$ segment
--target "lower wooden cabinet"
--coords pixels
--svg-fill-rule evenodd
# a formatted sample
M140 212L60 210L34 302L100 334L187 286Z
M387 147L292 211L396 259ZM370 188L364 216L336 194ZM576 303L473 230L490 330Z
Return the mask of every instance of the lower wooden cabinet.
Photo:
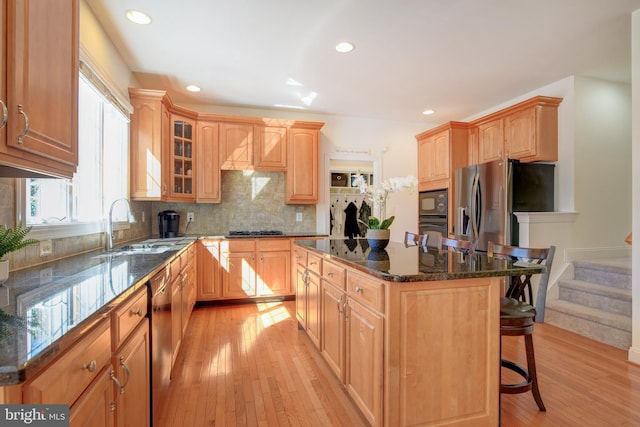
M114 398L115 402L116 426L150 426L150 353L149 330L149 321L145 318L131 335L126 343L112 356L112 363L118 383L116 387Z
M222 298L220 280L220 242L216 240L203 239L196 242L197 250L197 301L208 301Z
M70 427L111 427L115 425L115 410L113 378L114 373L110 366L102 371L96 380L82 395L75 404L70 407ZM143 426L148 424L133 424Z
M344 307L346 304L346 295L343 289L340 289L326 281L323 281L321 291L321 317L322 321L321 334L321 346L320 350L324 359L337 377L344 383L345 378L345 344L344 340L345 332Z

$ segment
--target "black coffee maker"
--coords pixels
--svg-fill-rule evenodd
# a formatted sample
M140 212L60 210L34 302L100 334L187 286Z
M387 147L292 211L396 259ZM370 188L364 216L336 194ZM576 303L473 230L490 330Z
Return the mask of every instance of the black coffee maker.
M159 235L160 238L169 238L178 236L179 224L180 216L177 212L170 210L166 210L158 213Z

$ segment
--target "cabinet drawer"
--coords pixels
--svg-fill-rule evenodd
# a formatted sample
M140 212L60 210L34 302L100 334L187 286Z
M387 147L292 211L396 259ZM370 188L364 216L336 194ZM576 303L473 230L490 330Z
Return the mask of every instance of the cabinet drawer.
M181 267L183 269L187 266L189 262L195 260L196 254L196 246L195 244L191 244L187 250L185 251L180 255Z
M289 239L257 239L257 251L289 251L291 248Z
M73 404L82 393L110 362L111 354L110 342L111 338L110 324L109 320L104 320L92 331L83 337L39 375L23 387L23 393L24 403L46 404Z
M221 245L221 252L254 252L256 247L255 240L253 239L235 239L233 240L223 241Z
M307 265L307 256L308 252L306 250L296 246L294 250L294 262L302 266L306 267Z
M341 266L325 260L324 259L322 267L322 277L336 286L343 290L345 289L345 274L346 276L345 268Z
M321 274L321 267L322 259L321 257L311 253L307 253L307 269L319 275Z
M147 314L148 298L147 289L146 287L137 291L132 297L119 307L112 312L112 350L115 351L123 343L138 324Z
M374 281L364 276L349 271L347 274L347 292L349 296L357 300L379 312L384 313L384 283Z

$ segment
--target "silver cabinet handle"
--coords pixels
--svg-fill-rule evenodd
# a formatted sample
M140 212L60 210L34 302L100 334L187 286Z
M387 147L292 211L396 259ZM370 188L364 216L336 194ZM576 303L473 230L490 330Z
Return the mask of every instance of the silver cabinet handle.
M18 113L24 115L25 125L23 132L18 136L18 144L23 144L23 140L24 136L29 132L30 126L29 119L27 115L23 110L23 107L20 103L18 106Z
M342 314L341 306L342 302L342 301L344 294L341 294L336 304L337 306L337 308L340 314Z
M141 317L142 315L142 310L143 309L139 308L135 311L132 310L130 313L132 316L136 316Z
M360 293L362 292L362 288L361 288L358 286L355 287L355 291L356 293Z
M327 276L332 277L336 274L333 272L329 272L328 271Z
M119 394L123 394L124 392L124 391L118 379L116 378L115 373L113 369L111 369L110 373L110 377L115 383L119 391Z
M95 360L91 360L88 365L86 363L82 365L82 369L86 369L90 372L94 372L96 369L96 367L97 365Z
M6 125L8 118L8 110L6 105L1 99L0 102L3 114L2 122L0 124L0 129L4 127Z
M130 371L127 365L123 356L120 356L119 361L119 363L123 368L126 374L126 379L120 390L120 394L124 394L125 390L126 385L127 386L130 379Z

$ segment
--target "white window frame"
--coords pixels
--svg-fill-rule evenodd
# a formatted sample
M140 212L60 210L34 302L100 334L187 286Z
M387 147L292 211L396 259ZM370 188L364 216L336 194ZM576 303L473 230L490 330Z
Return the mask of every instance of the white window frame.
M29 236L39 240L55 239L79 236L106 232L109 211L103 212L103 219L85 222L68 222L56 224L33 224ZM94 71L96 67L90 57L81 58L81 65L82 75L105 95L106 99L122 112L127 120L133 108L113 89L113 85L108 83L110 79L105 79L103 74L99 74ZM24 227L26 223L26 179L16 179L15 193L16 209L16 222ZM120 221L113 224L113 230L130 229L130 223L126 221Z

